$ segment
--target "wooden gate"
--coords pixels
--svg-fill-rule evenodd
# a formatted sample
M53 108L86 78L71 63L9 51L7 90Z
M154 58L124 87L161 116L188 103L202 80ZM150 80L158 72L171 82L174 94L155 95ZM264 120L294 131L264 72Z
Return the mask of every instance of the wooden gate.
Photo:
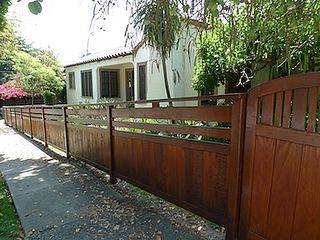
M274 80L256 87L249 92L248 97L244 164L240 227L240 239L309 239L320 239L320 146L319 99L320 73L308 73Z

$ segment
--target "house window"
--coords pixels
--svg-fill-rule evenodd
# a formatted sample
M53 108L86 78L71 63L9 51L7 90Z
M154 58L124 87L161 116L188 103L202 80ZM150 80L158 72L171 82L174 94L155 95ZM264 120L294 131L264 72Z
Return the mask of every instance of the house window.
M139 99L141 100L145 100L146 98L146 64L144 63L138 65L138 73L139 89Z
M116 70L102 70L100 73L101 94L101 98L106 97L108 98L113 97L119 97L119 72Z
M75 89L75 73L73 72L69 72L69 89Z
M81 80L82 96L87 96L91 97L93 96L92 81L92 71L90 70L84 70L86 71L81 71Z

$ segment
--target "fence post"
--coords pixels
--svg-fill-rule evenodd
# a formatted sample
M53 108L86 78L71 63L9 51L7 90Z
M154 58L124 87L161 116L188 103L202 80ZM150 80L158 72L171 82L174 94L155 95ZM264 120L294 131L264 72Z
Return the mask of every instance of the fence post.
M12 118L12 110L13 109L9 108L10 118L10 126L13 127L12 121L13 123Z
M40 108L42 109L42 116L43 126L44 140L44 146L47 147L48 147L47 140L46 125L45 118L44 107Z
M14 126L16 130L17 128L17 120L16 111L16 107L14 107L14 114L15 122L15 126Z
M108 105L107 106L107 115L106 113L107 119L107 123L109 142L108 154L109 160L109 172L110 178L109 182L112 184L118 183L117 182L117 180L115 176L114 161L113 143L112 128L112 106Z
M160 107L160 103L158 102L152 102L152 108L156 108Z
M28 109L29 115L29 120L30 132L30 136L32 140L33 137L32 122L31 111L30 106Z
M21 132L24 133L24 129L23 118L23 113L22 109L23 109L21 106L20 110L21 122Z
M239 224L240 204L241 192L243 156L243 148L245 124L246 108L246 96L244 95L239 98L233 100L232 110L231 131L230 159L227 175L228 183L227 190L228 188L228 209L233 219L232 226L229 227L229 234L227 230L227 235L226 239L237 239L238 230Z
M64 125L64 129L65 143L66 157L69 158L70 158L69 147L68 136L67 121L67 113L66 111L67 107L63 107L63 113Z
M4 112L5 116L4 114L5 118L5 122L8 126L8 109L6 108L4 108Z

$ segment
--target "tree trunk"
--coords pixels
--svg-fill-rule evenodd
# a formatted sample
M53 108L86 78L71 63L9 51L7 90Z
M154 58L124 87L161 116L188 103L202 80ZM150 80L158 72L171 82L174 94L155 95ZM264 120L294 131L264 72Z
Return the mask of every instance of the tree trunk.
M34 92L32 92L32 96L31 103L33 107L34 104Z
M171 97L169 85L168 80L167 68L166 64L166 60L164 56L164 54L162 54L161 58L162 62L163 74L165 86L166 94L168 99L172 98ZM172 106L172 102L169 102L169 105Z

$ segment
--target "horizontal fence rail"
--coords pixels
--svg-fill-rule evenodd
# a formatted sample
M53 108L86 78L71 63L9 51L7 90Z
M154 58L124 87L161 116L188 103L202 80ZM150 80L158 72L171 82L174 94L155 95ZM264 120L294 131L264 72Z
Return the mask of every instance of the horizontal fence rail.
M227 238L232 239L236 238L238 226L241 178L242 154L242 145L244 130L246 95L234 94L228 95L172 99L166 99L155 101L147 101L104 104L3 107L5 123L32 137L43 141L45 146L51 145L65 152L67 157L71 156L84 161L110 174L110 182L115 183L117 178L122 179L189 210L225 227L227 231ZM206 101L206 107L198 104L202 101Z

